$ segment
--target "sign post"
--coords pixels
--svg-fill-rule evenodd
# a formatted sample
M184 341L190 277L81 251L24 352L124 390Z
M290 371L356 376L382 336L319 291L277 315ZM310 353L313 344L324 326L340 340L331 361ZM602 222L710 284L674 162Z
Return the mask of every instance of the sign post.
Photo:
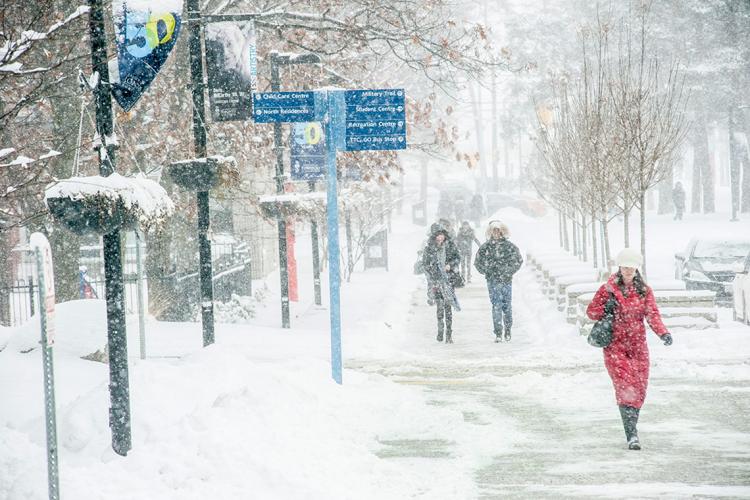
M324 111L325 140L326 146L327 216L332 376L337 383L342 384L342 364L340 298L340 255L336 155L337 150L353 151L370 150L397 150L406 148L405 95L403 89L382 89L378 90L330 90L318 93L310 92L277 92L257 93L253 95L253 112L255 121L259 123L300 122L310 122L315 120L316 111ZM286 263L282 261L282 294L284 294L285 272ZM304 170L300 161L300 172ZM286 306L288 312L288 296Z
M45 422L47 441L48 490L50 500L59 500L59 485L55 398L54 381L53 353L52 349L54 342L54 319L55 301L54 278L51 249L47 238L41 233L32 233L30 240L30 245L34 250L38 275L39 305L41 332L41 345L43 365L44 380Z
M278 194L283 193L283 150L281 140L281 122L306 122L315 120L315 96L313 92L274 92L253 93L253 117L256 123L274 123L274 141L276 153L276 185ZM286 219L280 214L277 218L279 257L279 273L280 283L282 328L290 328L289 279L287 247ZM272 88L279 89L278 66L274 64L272 68Z
M327 221L328 243L329 286L332 377L338 384L342 384L342 359L341 336L340 307L340 275L338 203L336 161L336 134L335 128L340 125L341 119L336 101L336 91L328 91L325 122L327 142Z

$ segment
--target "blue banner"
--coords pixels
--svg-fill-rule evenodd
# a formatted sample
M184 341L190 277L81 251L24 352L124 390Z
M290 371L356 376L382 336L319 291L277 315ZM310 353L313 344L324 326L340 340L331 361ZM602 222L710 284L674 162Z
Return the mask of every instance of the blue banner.
M291 176L292 180L316 180L325 178L326 160L326 144L321 122L310 122L308 123L293 123L290 142Z
M169 0L165 2L145 2L141 0L113 0L113 17L115 25L117 52L117 72L111 72L112 94L120 106L126 111L130 110L150 85L167 59L177 40L181 25L182 0Z

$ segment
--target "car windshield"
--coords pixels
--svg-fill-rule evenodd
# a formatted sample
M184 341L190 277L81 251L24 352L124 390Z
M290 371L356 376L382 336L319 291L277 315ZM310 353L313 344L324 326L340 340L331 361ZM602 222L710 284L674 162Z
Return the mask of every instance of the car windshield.
M738 241L724 240L706 241L704 240L697 243L693 253L693 257L700 258L732 259L743 258L750 252L750 241Z

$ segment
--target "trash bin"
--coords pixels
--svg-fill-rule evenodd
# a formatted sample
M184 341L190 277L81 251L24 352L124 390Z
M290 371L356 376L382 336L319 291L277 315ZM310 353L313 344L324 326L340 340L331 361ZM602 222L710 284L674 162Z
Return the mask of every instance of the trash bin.
M388 271L388 256L387 231L385 227L381 227L365 242L364 257L364 265L365 269L374 268L384 268Z

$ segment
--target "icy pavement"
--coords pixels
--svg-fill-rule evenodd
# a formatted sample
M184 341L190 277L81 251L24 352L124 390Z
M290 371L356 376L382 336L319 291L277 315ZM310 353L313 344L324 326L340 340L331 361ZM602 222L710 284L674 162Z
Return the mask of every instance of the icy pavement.
M436 342L435 308L426 305L424 290L415 291L398 359L351 359L346 367L384 375L400 384L422 387L431 405L461 412L463 421L448 432L453 440L381 436L376 454L383 459L402 462L403 467L434 465L435 473L475 482L477 498L750 498L750 393L748 356L717 353L691 356L684 343L713 342L708 333L702 340L691 333L676 333L676 351L668 351L649 331L652 368L649 392L639 423L643 451L627 451L619 414L599 350L589 347L539 293L529 271L522 268L514 287L514 326L512 342L495 344L491 330L491 315L484 280L480 277L459 293L463 311L454 313L454 345Z

